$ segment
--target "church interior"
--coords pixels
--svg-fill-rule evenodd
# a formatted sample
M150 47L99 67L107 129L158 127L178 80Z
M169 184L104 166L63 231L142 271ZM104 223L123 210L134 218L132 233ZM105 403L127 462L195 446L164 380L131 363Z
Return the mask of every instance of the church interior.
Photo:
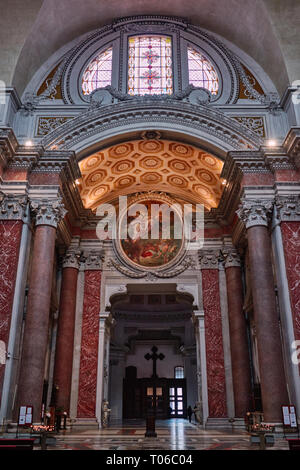
M107 449L115 439L121 449L138 448L138 436L147 448L216 448L249 448L259 433L272 434L280 449L290 448L285 435L299 437L300 391L300 7L299 0L207 0L171 1L37 0L25 2L1 0L0 101L0 424L4 438L15 432L56 431L60 448L80 448L85 435L87 448ZM193 231L185 231L185 214ZM144 438L145 427L155 441Z

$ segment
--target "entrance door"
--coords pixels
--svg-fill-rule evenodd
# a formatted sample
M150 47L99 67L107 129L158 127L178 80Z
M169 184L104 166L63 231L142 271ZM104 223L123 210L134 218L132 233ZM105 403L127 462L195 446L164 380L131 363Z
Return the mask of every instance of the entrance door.
M178 380L169 385L169 400L170 418L186 418L186 392L185 381Z

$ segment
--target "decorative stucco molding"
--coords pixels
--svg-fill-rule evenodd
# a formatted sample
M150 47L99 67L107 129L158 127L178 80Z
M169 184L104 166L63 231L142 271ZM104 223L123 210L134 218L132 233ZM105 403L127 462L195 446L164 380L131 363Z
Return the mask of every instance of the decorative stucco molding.
M43 225L48 225L57 228L59 223L65 216L67 212L65 208L61 198L51 200L45 199L35 200L31 200L30 205L33 212L35 216L36 226Z
M200 270L207 269L218 269L219 267L219 257L220 253L219 250L200 250L199 253Z
M45 148L66 149L74 148L79 143L96 135L98 140L100 134L114 132L130 125L137 129L141 124L153 127L156 122L159 127L174 126L174 122L178 126L190 133L192 129L196 132L212 136L224 142L228 148L239 150L252 149L257 149L263 144L262 139L254 133L216 109L199 104L193 104L172 99L165 100L149 98L145 95L138 100L130 100L111 105L102 106L91 109L66 122L43 138L41 142Z
M93 271L97 271L102 269L102 264L103 256L102 252L100 253L97 251L93 250L87 254L85 261L84 269L86 270Z
M224 258L224 265L225 269L233 267L241 267L241 260L239 254L236 249L232 248L233 249L226 249L223 251L222 251Z
M72 249L68 249L63 259L63 262L62 267L65 268L74 268L79 270L80 266L80 262L81 252L82 251L74 249L70 248Z
M7 195L0 191L0 220L24 220L26 217L26 211L28 199L27 195L18 196L16 195Z
M286 197L278 197L275 199L275 203L277 211L277 218L282 222L291 221L295 221L300 222L300 196L288 196Z
M240 204L239 208L236 212L239 218L245 225L247 229L254 226L268 226L273 209L274 204L273 200L256 200L243 199Z

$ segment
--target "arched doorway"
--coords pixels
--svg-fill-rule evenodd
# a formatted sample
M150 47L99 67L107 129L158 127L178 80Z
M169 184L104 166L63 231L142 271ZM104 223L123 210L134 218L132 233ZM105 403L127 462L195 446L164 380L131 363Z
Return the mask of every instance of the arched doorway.
M188 405L194 406L198 400L197 379L197 360L195 335L191 319L193 311L193 297L189 294L176 291L176 284L153 285L145 284L127 284L127 294L116 294L111 297L111 313L115 321L114 333L111 337L110 350L110 365L108 395L113 419L144 419L149 411L155 409L156 415L158 419L177 418L185 418Z

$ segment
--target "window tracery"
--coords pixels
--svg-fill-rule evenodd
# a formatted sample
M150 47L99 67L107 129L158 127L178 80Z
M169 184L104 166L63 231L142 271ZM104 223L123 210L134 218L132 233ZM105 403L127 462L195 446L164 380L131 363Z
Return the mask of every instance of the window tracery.
M111 84L112 70L112 61L113 49L114 48L110 47L96 56L88 65L83 74L82 79L82 90L84 95L88 95L98 88L103 88L106 86Z

